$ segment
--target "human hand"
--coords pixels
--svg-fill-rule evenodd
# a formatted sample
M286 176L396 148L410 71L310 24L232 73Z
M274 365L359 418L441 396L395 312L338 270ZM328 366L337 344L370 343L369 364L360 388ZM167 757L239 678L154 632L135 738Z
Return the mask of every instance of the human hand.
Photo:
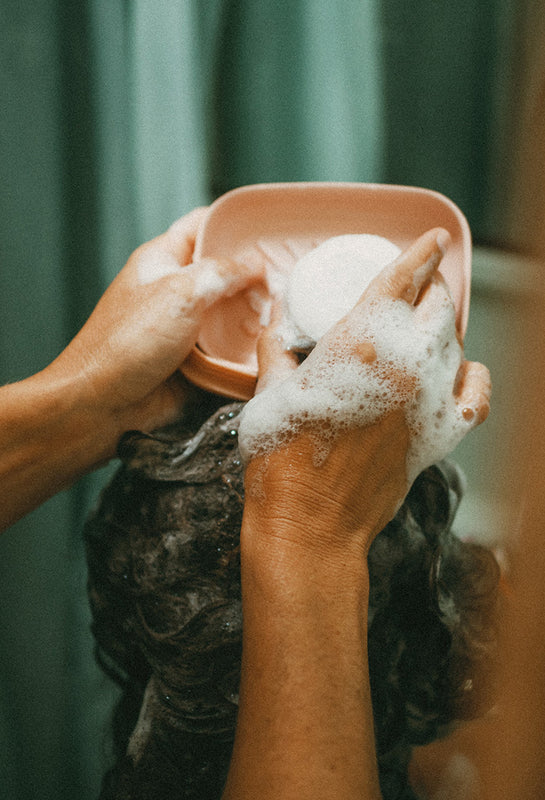
M207 209L195 210L174 223L165 233L137 249L103 295L89 319L80 332L48 370L56 380L77 382L88 402L100 409L103 419L114 417L120 433L131 428L151 429L171 422L178 416L184 399L184 381L177 369L189 353L196 340L202 315L206 308L222 296L233 294L261 276L261 269L240 264L207 260L191 264L197 229Z
M265 332L259 344L260 378L257 395L244 410L239 434L246 461L246 516L257 515L251 530L267 530L267 537L288 540L323 552L342 551L355 545L359 557L395 513L419 471L444 455L471 429L487 418L491 387L486 367L465 361L455 331L452 305L445 283L437 271L448 236L444 230L430 230L372 282L354 309L322 338L306 361L299 368L293 354L285 352L274 328Z

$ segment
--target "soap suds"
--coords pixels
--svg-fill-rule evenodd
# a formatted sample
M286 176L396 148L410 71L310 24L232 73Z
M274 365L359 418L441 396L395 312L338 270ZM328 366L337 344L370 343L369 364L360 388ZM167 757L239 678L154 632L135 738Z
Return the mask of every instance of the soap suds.
M144 248L138 253L137 270L137 277L140 285L148 285L165 277L180 272L180 265L176 258L169 251L161 249L158 247L150 248Z
M206 298L209 303L221 297L225 293L230 281L227 273L221 274L218 268L218 263L213 260L204 259L196 263L185 269L192 270L194 275L193 296L197 298Z
M157 247L143 249L138 255L137 270L138 281L140 285L148 285L170 275L179 275L183 273L193 278L192 294L194 298L206 298L211 302L222 295L231 282L230 277L226 271L222 274L217 261L210 259L205 259L182 267L174 255L168 251Z
M433 281L427 292L425 307L410 305L402 300L378 297L359 306L351 313L349 321L322 338L306 360L282 382L263 391L249 402L242 413L239 434L241 453L247 462L252 456L269 454L305 428L314 435L316 464L326 458L335 436L343 430L356 425L371 425L390 412L400 408L404 411L410 435L407 463L408 487L424 468L449 454L475 423L467 419L452 396L457 374L463 359L463 352L456 335L454 306L444 282ZM377 359L364 364L356 349L363 343L373 346Z

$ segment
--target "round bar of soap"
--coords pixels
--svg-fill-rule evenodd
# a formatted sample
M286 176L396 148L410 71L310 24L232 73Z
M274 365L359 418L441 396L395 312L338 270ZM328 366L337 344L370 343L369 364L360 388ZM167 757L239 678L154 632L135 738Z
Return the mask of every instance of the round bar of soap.
M324 333L353 308L368 285L382 269L397 258L401 252L399 247L386 238L371 234L348 234L330 238L306 254L295 264L288 282L286 298L289 317L301 333L317 342Z

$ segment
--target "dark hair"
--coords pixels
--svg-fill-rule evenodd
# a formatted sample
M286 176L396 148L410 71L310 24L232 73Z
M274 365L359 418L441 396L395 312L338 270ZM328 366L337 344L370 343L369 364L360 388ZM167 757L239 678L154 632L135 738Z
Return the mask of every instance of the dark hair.
M243 470L236 442L240 402L217 409L217 400L209 399L178 425L153 437L136 431L125 436L118 451L123 464L103 494L100 505L86 525L89 589L98 659L106 671L123 686L123 695L114 717L114 738L117 761L104 780L102 798L219 800L230 760L236 722L242 635L239 542L243 505ZM385 800L412 796L407 786L407 766L412 745L427 743L442 734L454 721L475 715L489 701L490 669L496 639L492 619L499 573L493 555L479 546L460 541L450 530L462 490L458 469L445 461L425 470L416 481L397 515L376 539L370 551L369 659L381 786Z

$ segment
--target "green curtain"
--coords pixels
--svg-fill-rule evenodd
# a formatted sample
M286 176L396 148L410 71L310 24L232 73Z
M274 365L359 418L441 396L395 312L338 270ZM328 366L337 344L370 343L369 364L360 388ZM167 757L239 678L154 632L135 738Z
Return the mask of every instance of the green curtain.
M1 156L0 221L0 381L14 381L40 369L56 355L83 322L102 291L136 245L164 230L175 218L238 184L281 180L335 180L386 181L422 185L447 193L467 213L477 241L501 239L503 208L501 192L502 161L509 147L513 33L516 29L514 0L412 0L107 0L2 0L0 7ZM85 567L81 537L82 521L109 473L105 470L50 501L4 534L0 544L0 792L5 800L88 800L96 796L101 773L108 760L107 720L116 693L94 664L85 593Z

